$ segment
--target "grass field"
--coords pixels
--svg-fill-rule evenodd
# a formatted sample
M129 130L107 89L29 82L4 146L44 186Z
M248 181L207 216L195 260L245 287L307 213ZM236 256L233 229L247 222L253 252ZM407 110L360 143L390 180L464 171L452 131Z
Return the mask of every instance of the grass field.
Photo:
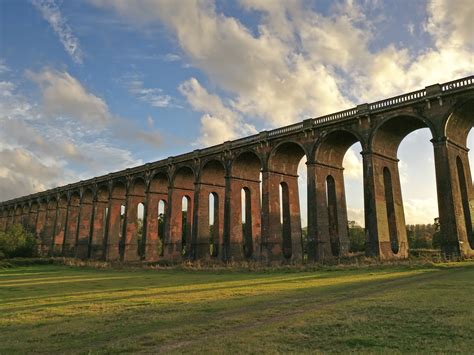
M430 266L371 267L351 270L246 272L240 271L132 270L103 270L53 265L28 266L0 270L0 353L62 352L83 353L146 352L204 353L241 352L382 352L451 352L472 353L474 348L474 261Z

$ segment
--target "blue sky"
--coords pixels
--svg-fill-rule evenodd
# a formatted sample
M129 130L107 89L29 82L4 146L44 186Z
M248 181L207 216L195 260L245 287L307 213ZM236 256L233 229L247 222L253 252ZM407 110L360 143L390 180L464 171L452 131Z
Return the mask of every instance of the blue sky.
M380 0L342 1L300 1L244 0L237 1L105 0L70 1L48 0L0 0L0 201L174 155L267 129L314 117L468 75L473 74L474 4L471 0L384 1ZM408 223L429 223L437 215L432 148L428 132L422 130L407 137L399 151L403 193ZM355 147L348 152L345 162L349 217L362 222L362 186L360 157ZM468 146L474 146L471 133Z

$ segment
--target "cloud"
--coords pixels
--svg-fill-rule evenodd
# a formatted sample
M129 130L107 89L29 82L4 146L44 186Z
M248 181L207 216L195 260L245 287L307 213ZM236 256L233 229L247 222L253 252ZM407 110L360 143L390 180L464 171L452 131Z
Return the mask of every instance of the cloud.
M168 53L162 57L165 62L174 62L182 60L180 59L182 58L178 55L173 53Z
M130 150L122 147L127 142L132 145L145 144L156 146L162 143L162 139L158 132L152 130L140 131L130 121L111 115L105 102L89 92L74 78L67 73L46 70L36 74L29 72L28 76L38 82L41 92L42 104L38 104L19 90L13 81L0 81L0 167L0 201L2 201L78 181L143 163L141 159L134 157ZM107 120L100 131L96 130L92 121L81 113L81 107L91 115L106 115ZM113 140L120 138L121 146L117 147Z
M129 92L139 98L139 100L148 104L151 106L160 108L173 107L178 106L172 102L174 101L170 95L164 94L162 89L158 88L145 88L142 80L133 80L128 83L128 88Z
M96 126L103 126L111 120L111 115L107 105L104 100L87 91L79 81L66 72L62 72L49 69L46 69L38 73L28 72L28 76L41 87L43 106L46 114L50 115L77 119L86 124Z
M197 79L191 78L179 86L179 90L187 99L194 110L201 112L206 112L201 118L201 123L200 136L197 143L202 146L207 146L216 144L243 136L256 133L256 129L251 125L245 123L239 114L224 104L219 96L209 94L206 89L201 86Z
M66 20L62 15L58 6L54 0L31 0L31 2L40 12L43 17L49 24L60 40L65 50L76 63L82 64L83 60L83 53L80 47L79 42Z
M359 151L353 148L350 148L345 155L343 160L344 174L345 179L362 179L363 175L363 167L362 158ZM360 145L359 148L360 150Z

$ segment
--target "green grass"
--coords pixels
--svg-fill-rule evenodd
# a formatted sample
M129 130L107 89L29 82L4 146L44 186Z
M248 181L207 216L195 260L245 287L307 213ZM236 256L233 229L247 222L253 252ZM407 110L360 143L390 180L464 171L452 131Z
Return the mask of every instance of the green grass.
M472 353L474 346L472 327L474 323L474 261L423 266L371 267L351 270L299 271L280 270L251 272L238 271L146 270L102 270L54 265L26 266L0 270L0 353L62 352L73 353L159 352L192 353L206 353L349 352L451 352Z

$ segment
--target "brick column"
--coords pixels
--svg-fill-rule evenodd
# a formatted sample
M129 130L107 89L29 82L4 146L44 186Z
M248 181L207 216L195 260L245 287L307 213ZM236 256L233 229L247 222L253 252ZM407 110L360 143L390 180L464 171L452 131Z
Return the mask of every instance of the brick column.
M44 255L48 255L52 254L52 249L54 237L54 231L56 220L56 207L57 209L56 202L54 205L48 204L46 215L45 225L42 234L42 245L41 250Z
M263 258L269 261L273 261L284 260L283 247L291 249L291 261L302 261L302 253L301 224L300 214L297 176L265 171L262 174L262 231L262 253L265 253ZM283 181L288 187L289 220L283 224L289 223L289 229L285 231L282 230L282 225L280 219L280 195L279 197L280 185ZM291 243L284 247L284 233L288 234Z
M53 243L52 248L52 255L58 256L62 254L65 232L66 221L67 215L67 210L66 206L62 206L58 205L56 216L56 221L54 231Z
M124 242L124 252L123 261L134 261L139 260L138 247L138 224L137 209L139 204L144 202L143 196L128 195L127 199L126 212L126 230ZM145 214L146 212L146 205L145 207Z
M159 213L159 203L161 200L165 201L165 209L164 213L167 214L166 207L168 196L167 194L159 193L149 192L147 196L147 216L146 221L145 250L145 261L155 261L159 259L158 250L158 242L160 237L164 237L159 235L158 221ZM164 248L164 245L161 246Z
M91 231L91 222L93 210L93 206L92 202L82 201L80 207L77 241L75 251L75 255L76 257L84 259L88 257L88 252L90 235Z
M338 255L343 255L348 252L349 244L347 225L347 212L344 183L343 168L316 163L308 165L308 237L309 241L308 246L308 256L310 260L315 260L320 261L332 258ZM331 176L334 182L335 196L329 196L327 190L328 190L327 183L328 176ZM331 200L335 197L334 201Z
M187 195L190 199L188 205L187 233L186 240L186 257L191 256L191 236L193 213L193 191L188 189L171 188L169 189L168 206L168 212L169 214L165 228L165 236L164 257L169 260L177 261L182 259L182 198Z
M45 226L46 220L46 204L40 204L38 208L38 213L35 230L36 237L38 249L40 254L42 255L43 249L42 251L43 239L43 231Z
M89 248L89 258L94 259L104 259L104 242L106 231L106 210L108 207L108 201L95 201L94 206L94 215L92 229L92 235L91 242Z
M119 245L121 232L120 227L121 205L125 202L121 199L112 197L109 202L108 221L107 247L106 250L106 259L109 261L114 261L120 259Z
M2 210L2 213L0 217L0 231L5 231L7 222L7 215Z
M30 210L28 220L28 230L33 233L35 233L36 223L38 212L38 207L34 208L32 207Z
M459 254L465 257L470 257L474 256L474 242L472 234L472 224L474 220L474 192L469 164L467 148L459 146L445 139L435 141L433 139L439 213L441 233L443 237L443 242L442 249L447 255ZM457 162L458 156L462 164L466 191L465 189L464 193L468 199L463 204L463 194ZM471 234L471 243L469 243L469 234Z
M405 222L398 167L398 160L371 152L363 152L364 188L365 221L366 227L366 255L371 256L378 256L382 259L407 258L408 254L408 247ZM391 178L393 202L393 211L390 207L390 202L386 200L386 188L384 178L384 168L388 168ZM395 233L398 240L398 253L392 252L391 236L393 241Z
M225 186L211 185L213 184L198 183L200 184L196 184L194 204L193 233L194 259L210 259L210 242L209 207L209 196L212 192L217 194L218 204L216 218L214 221L214 238L213 242L214 246L214 255L221 260L223 256L224 244L223 231L225 195Z
M258 259L260 255L261 231L260 181L231 177L228 178L230 187L229 192L230 197L229 220L229 226L230 230L229 235L229 247L228 256L229 260L242 260L247 258ZM248 240L246 244L251 246L251 250L244 250L244 236L242 226L242 201L241 194L244 187L250 191L250 207L251 213L247 218L247 222L250 226L252 240Z
M65 229L66 230L63 247L63 255L71 257L75 255L75 249L77 237L78 225L79 210L79 206L73 205L69 205L67 212L67 221Z

